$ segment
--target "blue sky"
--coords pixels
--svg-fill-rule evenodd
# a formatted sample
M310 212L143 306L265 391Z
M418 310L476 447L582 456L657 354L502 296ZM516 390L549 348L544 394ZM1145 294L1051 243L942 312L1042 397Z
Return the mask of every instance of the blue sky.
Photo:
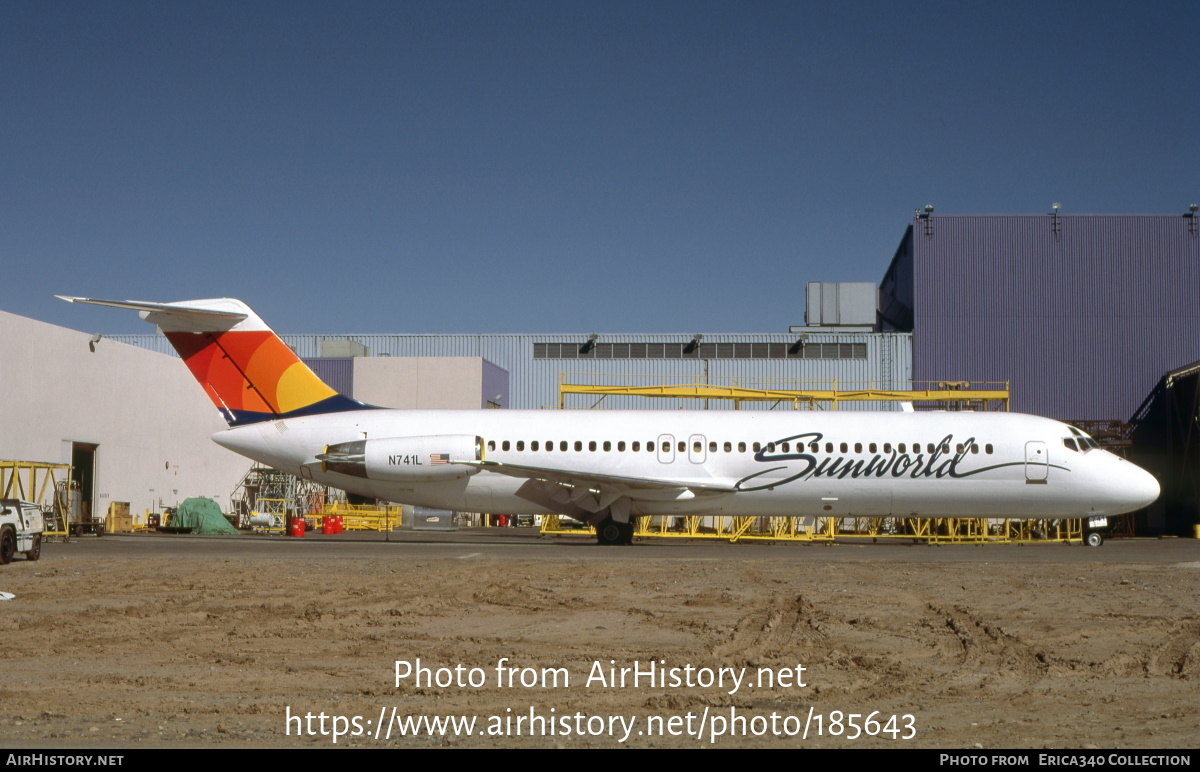
M931 203L943 214L1044 212L1056 200L1066 213L1181 212L1200 197L1194 2L827 3L803 2L71 2L8 0L0 5L0 309L88 332L149 332L132 313L62 304L53 293L116 299L172 300L233 295L250 303L278 332L774 332L802 322L806 281L879 281L916 207Z

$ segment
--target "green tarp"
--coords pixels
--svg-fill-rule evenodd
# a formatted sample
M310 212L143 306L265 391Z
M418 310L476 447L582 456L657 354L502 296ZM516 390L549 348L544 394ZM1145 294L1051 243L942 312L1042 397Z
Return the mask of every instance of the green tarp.
M177 509L169 524L172 527L185 528L190 527L195 534L226 534L235 535L239 533L224 517L218 504L213 500L206 498L187 498Z

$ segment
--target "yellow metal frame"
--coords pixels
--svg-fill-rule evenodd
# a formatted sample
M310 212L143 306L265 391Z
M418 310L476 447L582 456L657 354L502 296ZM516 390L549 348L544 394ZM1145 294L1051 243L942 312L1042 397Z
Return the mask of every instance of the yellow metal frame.
M716 539L735 543L741 541L832 542L840 538L858 538L915 540L933 544L982 544L1081 543L1083 538L1082 520L1019 520L976 518L923 518L905 517L867 518L819 516L815 517L788 516L784 517L717 516L689 515L685 516L646 516L634 518L635 538L665 538ZM546 515L542 519L541 533L549 535L595 535L592 526L567 526L560 515Z
M1082 521L1025 521L970 518L936 518L892 517L888 518L818 517L657 516L636 518L636 538L715 538L732 542L752 540L826 542L842 537L915 539L932 543L989 543L1082 542ZM835 411L841 402L884 401L955 403L964 408L1008 411L1011 397L1009 382L942 381L913 384L926 387L904 390L885 388L878 382L839 384L838 380L708 379L704 382L656 383L634 386L634 379L661 380L661 376L575 373L560 371L558 408L565 409L567 394L599 396L591 406L596 409L607 396L637 396L660 398L733 400L735 410L744 402L768 402L812 409L825 404ZM564 527L557 515L543 518L543 534L594 534L594 528ZM726 385L714 384L712 380L726 381Z
M313 517L334 516L342 516L344 530L359 530L384 531L400 526L402 515L402 506L387 506L383 507L368 505L352 505L342 501L334 501L325 507Z
M58 498L58 487L55 472L66 470L69 481L70 464L13 460L0 460L0 498L19 498L43 506L48 488L54 505L65 530L67 521L67 503ZM67 530L43 531L43 536L67 536ZM27 483L22 483L22 472L26 473ZM40 486L38 482L39 471L43 472Z
M826 404L834 411L841 402L882 401L956 403L985 410L990 406L1007 412L1009 406L1010 390L1008 382L928 382L925 388L902 390L886 388L879 382L848 383L840 387L837 379L821 380L797 380L759 379L748 382L762 385L752 386L739 379L709 379L729 382L725 385L701 382L662 383L634 386L634 379L661 380L661 376L604 374L560 372L558 408L566 409L566 395L573 394L601 397L590 407L595 408L608 396L639 396L652 398L713 399L732 400L736 409L744 402L771 402L791 405L794 410L803 407L810 409ZM599 383L600 380L625 379L625 384ZM776 383L780 387L767 387Z

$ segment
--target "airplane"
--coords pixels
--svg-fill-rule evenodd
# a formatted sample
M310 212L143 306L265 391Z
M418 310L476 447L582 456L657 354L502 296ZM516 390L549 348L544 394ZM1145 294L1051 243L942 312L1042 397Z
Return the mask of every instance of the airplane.
M1005 412L662 411L398 410L364 404L334 391L317 377L244 302L227 298L158 303L57 296L66 301L134 310L162 330L230 427L211 436L217 444L264 464L328 486L387 501L461 511L563 515L595 525L600 544L631 544L634 530L631 518L646 515L822 516L1040 519L1085 518L1094 523L1150 505L1161 491L1153 475L1105 450L1082 430L1048 418ZM1099 533L1089 533L1089 544L1099 545Z

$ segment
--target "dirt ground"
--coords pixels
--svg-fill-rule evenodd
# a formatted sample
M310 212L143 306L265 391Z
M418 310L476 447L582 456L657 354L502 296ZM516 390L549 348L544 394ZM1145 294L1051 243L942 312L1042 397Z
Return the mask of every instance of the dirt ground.
M537 560L465 549L322 560L229 556L220 548L174 557L129 558L48 545L40 562L16 561L0 569L0 588L16 597L0 604L5 679L0 688L0 741L9 747L332 746L355 746L770 747L1197 748L1200 733L1200 562L1125 564L985 560L881 561L775 559L771 550L696 558L645 556L636 545L618 559L550 548ZM471 729L400 736L399 726L418 717L475 716ZM666 680L611 683L611 672L650 665L666 669ZM426 678L445 685L416 684L416 660Z

